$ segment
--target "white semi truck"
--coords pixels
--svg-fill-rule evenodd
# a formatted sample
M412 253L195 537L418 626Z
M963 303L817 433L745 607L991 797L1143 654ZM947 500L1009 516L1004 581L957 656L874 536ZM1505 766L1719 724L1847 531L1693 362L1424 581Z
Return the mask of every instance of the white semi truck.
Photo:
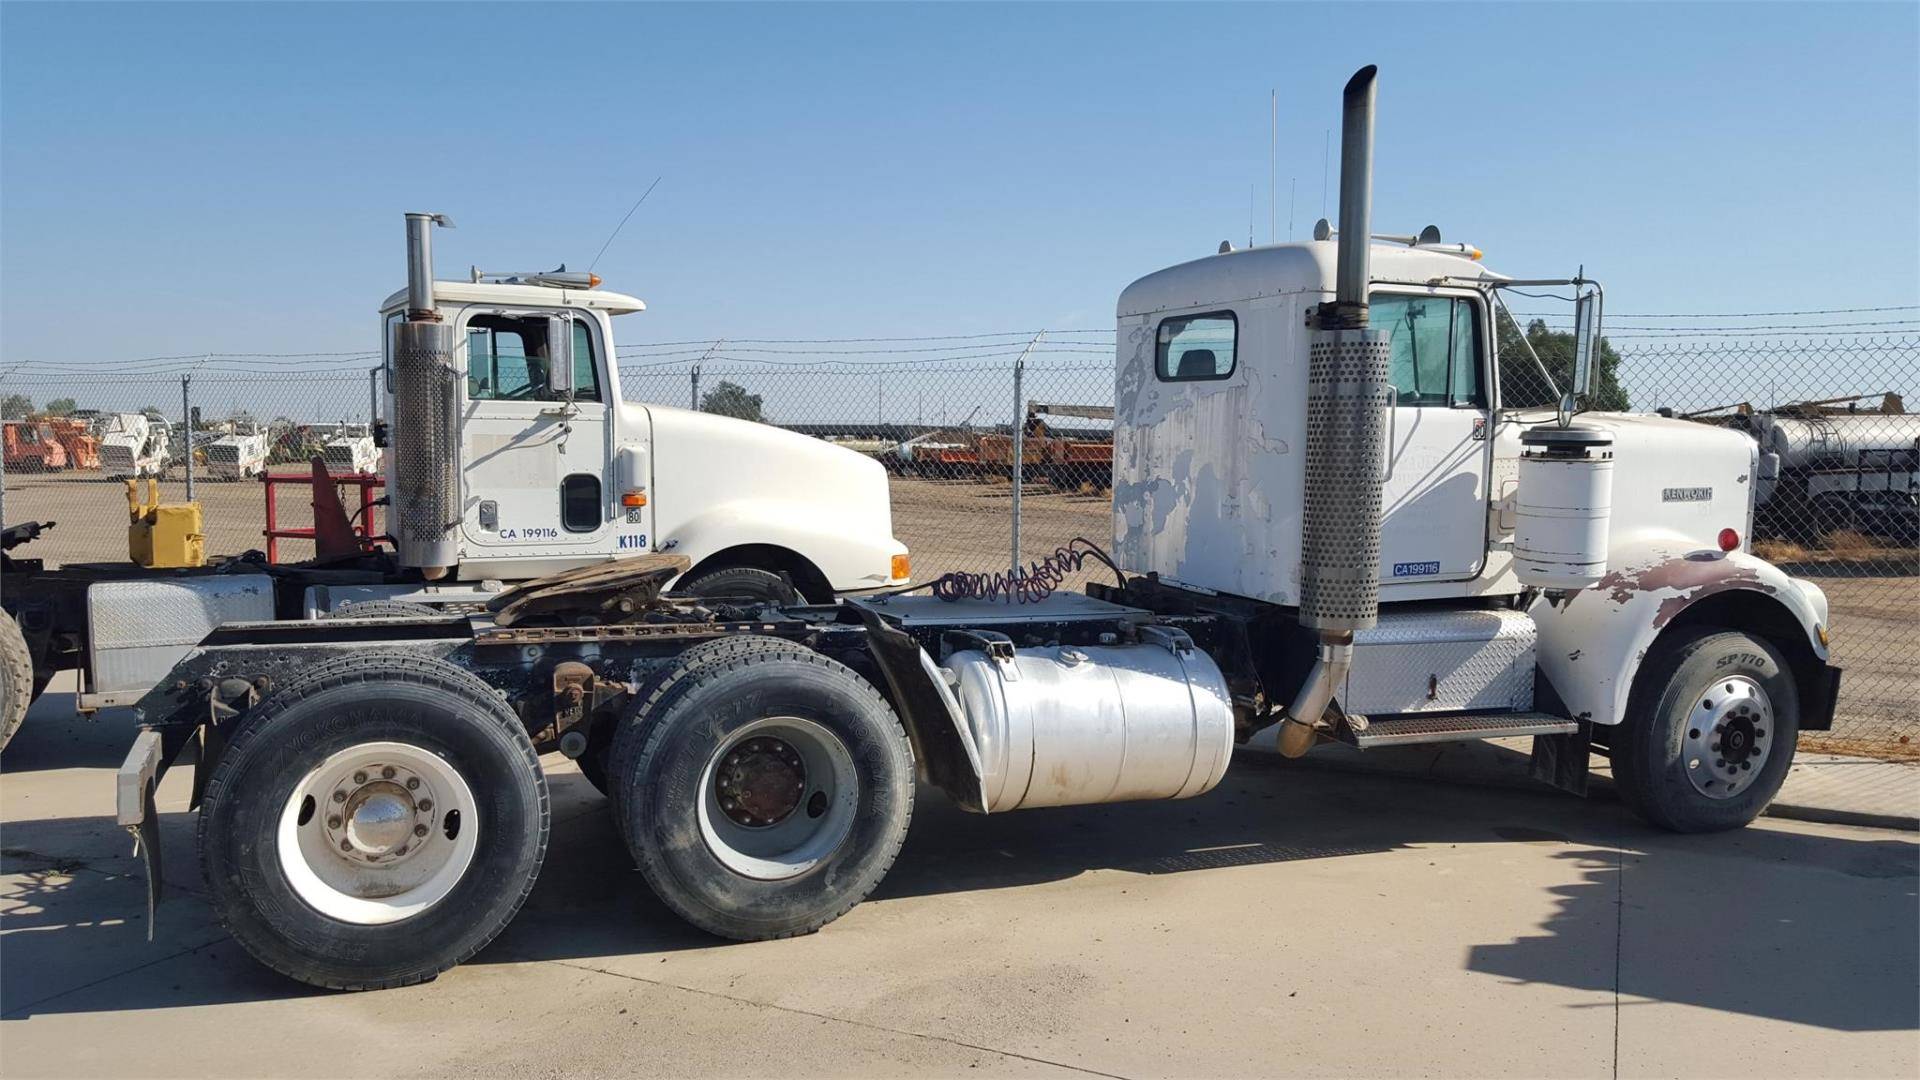
M869 894L895 859L921 782L975 812L1203 795L1220 781L1237 742L1272 737L1291 755L1333 740L1363 747L1531 734L1537 775L1581 792L1591 753L1606 755L1625 801L1652 823L1689 832L1745 825L1779 789L1800 731L1828 726L1837 686L1823 594L1747 552L1756 449L1744 435L1656 417L1504 408L1492 325L1505 279L1430 235L1369 243L1374 69L1365 68L1346 89L1339 226L1320 240L1224 253L1151 274L1124 290L1118 309L1111 584L1074 596L1034 586L1097 551L1077 542L989 601L1004 583L946 576L928 597L901 590L822 606L662 594L690 561L674 550L564 570L609 537L663 531L669 492L642 478L669 474L666 439L694 435L697 418L594 400L584 365L502 371L500 334L565 343L602 378L610 313L634 302L586 291L525 293L528 286L432 283L416 223L409 294L392 304L393 479L400 562L445 580L503 561L561 570L495 597L481 614L226 624L207 635L138 702L146 722L118 775L119 818L153 854L155 782L188 742L197 744L195 802L206 893L233 935L264 964L313 985L360 989L420 982L475 954L517 913L545 858L549 807L539 753L557 748L607 792L620 833L645 881L675 913L719 936L752 941L817 931ZM461 477L530 438L612 448L576 459L604 491L656 495L661 516L522 543L534 496L503 496L491 517L459 494ZM791 480L798 513L808 513L809 460L786 461L769 437L768 455L712 462L712 483L764 468ZM1576 277L1584 350L1599 333L1598 288ZM494 426L453 434L474 379L489 380L479 415Z

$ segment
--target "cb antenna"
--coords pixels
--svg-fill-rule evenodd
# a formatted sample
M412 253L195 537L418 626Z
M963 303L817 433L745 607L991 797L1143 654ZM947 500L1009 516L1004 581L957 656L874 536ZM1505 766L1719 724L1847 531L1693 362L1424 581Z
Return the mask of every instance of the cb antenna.
M589 273L593 270L597 263L627 222L651 193L663 177L657 177L629 210L604 243L592 262L589 266Z

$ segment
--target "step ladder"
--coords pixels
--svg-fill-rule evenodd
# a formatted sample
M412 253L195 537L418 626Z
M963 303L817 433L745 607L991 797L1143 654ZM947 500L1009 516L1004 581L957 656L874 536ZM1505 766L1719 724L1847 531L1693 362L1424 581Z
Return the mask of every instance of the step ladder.
M1400 716L1384 719L1348 717L1361 723L1339 723L1331 734L1338 740L1361 749L1524 736L1571 734L1579 731L1577 721L1539 712L1515 712L1511 713Z

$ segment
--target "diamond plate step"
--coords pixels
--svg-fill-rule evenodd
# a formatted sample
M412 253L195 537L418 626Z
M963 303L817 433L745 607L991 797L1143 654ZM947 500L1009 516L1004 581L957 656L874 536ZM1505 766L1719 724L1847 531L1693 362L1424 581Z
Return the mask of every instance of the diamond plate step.
M1436 716L1418 716L1370 721L1363 731L1353 732L1342 725L1335 737L1361 749L1369 748L1535 735L1569 734L1579 730L1576 721L1538 712Z

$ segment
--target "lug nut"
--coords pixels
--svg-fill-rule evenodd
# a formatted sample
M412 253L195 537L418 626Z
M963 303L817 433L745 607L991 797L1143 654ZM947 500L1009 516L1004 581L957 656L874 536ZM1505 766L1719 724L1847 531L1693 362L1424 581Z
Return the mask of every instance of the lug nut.
M394 858L406 854L409 846L402 844L393 851Z
M332 801L336 803L344 803L347 798L347 793L343 790L336 790L332 796Z
M405 784L406 788L410 791L419 789L420 784L418 777L409 777Z
M363 771L357 771L353 776L353 782L356 784L364 784L367 780L367 774Z
M381 772L383 779L392 779L396 774L396 769L390 765L382 768Z
M341 827L342 823L341 817L337 815L330 815L327 819L327 827L330 829L337 829Z
M345 852L351 851L351 842L343 839L340 844L341 850Z
M413 833L417 837L425 837L428 833L428 827L424 824L419 824L414 827Z
M431 800L427 799L420 799L417 805L417 809L421 812L426 812L431 811L433 805Z

